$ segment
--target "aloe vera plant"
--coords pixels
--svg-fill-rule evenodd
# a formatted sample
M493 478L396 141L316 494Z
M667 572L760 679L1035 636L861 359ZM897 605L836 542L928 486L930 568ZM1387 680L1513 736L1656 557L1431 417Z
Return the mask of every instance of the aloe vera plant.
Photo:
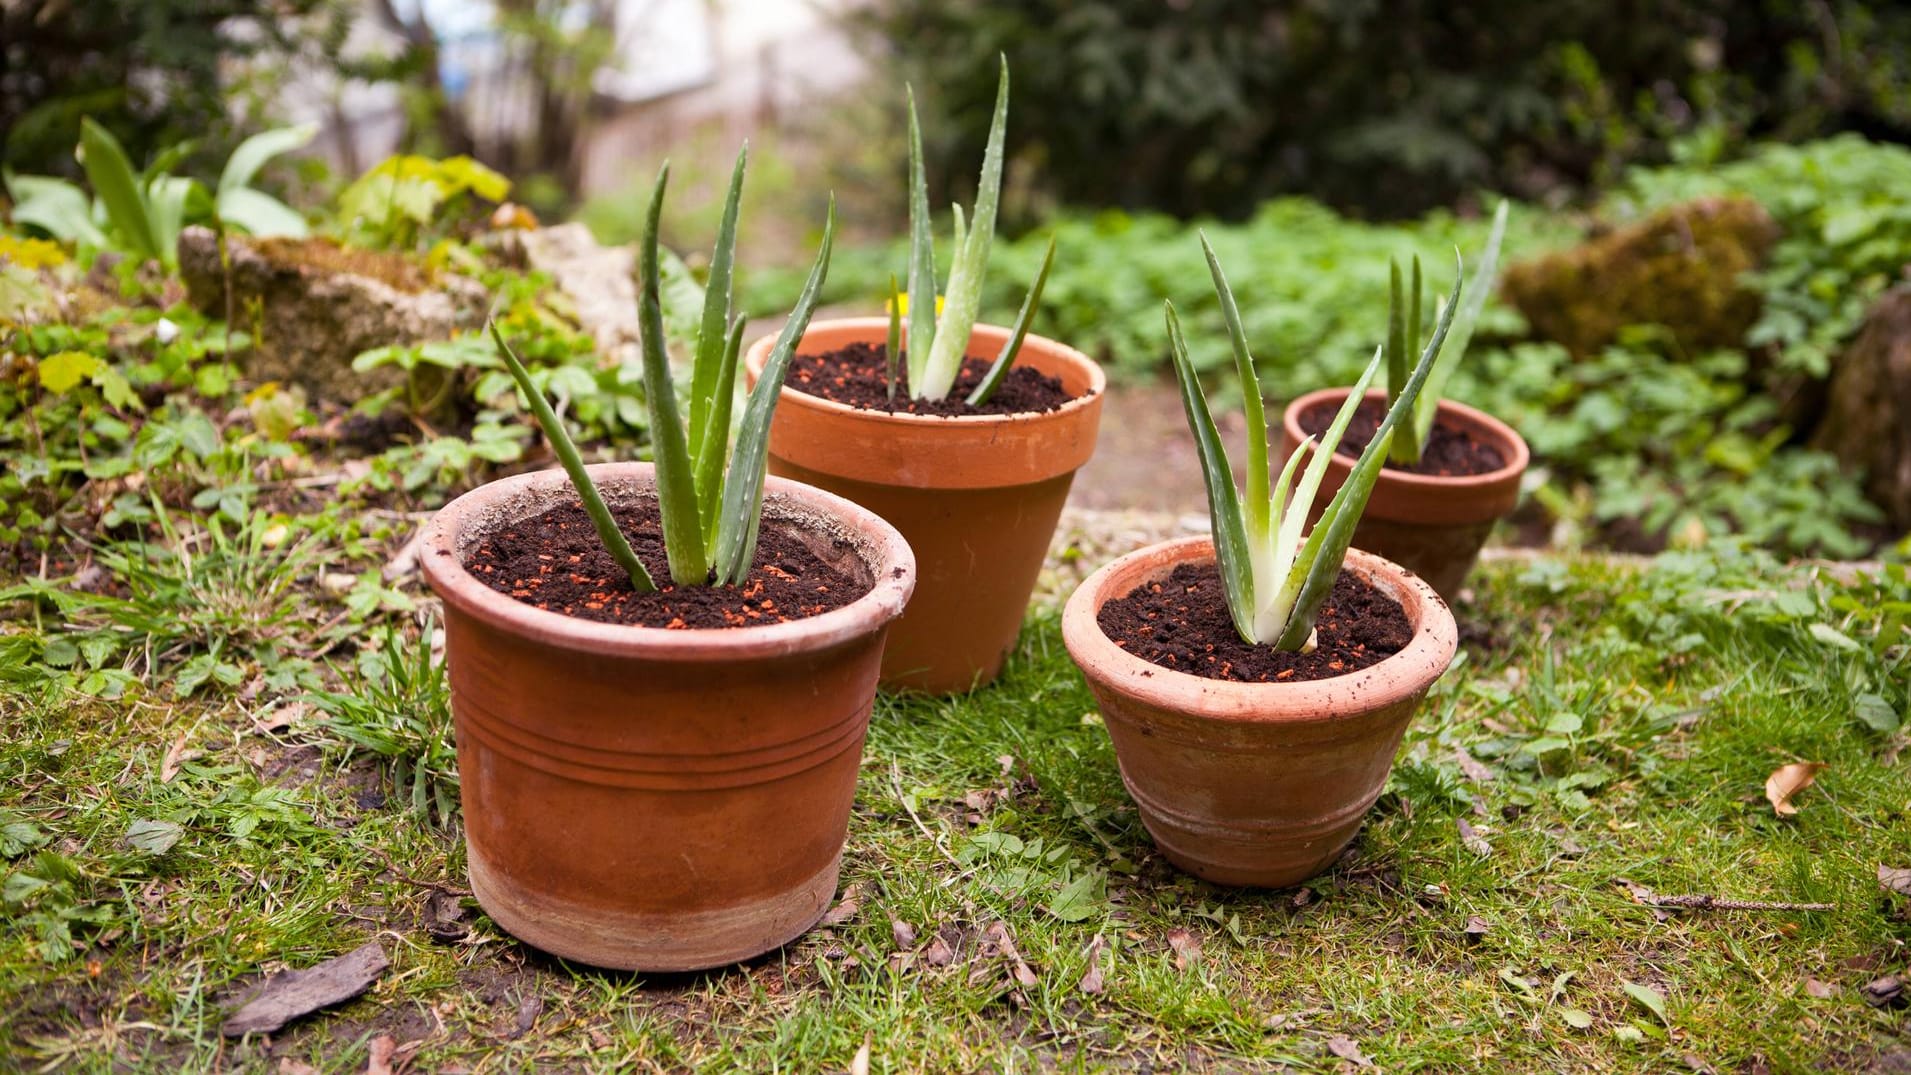
M1509 208L1504 200L1497 208L1477 277L1463 308L1453 318L1448 344L1430 372L1425 385L1409 415L1406 434L1394 437L1388 460L1407 467L1418 463L1431 435L1444 388L1467 347L1479 315L1496 282L1499 255ZM1417 256L1412 260L1410 293L1403 310L1401 270L1397 261L1392 266L1389 329L1385 345L1388 397L1391 404L1402 396L1411 378L1410 357L1419 347L1421 296L1421 266Z
M1314 621L1338 577L1356 525L1376 484L1390 444L1428 383L1454 319L1463 284L1456 254L1456 280L1432 335L1392 401L1385 419L1315 526L1303 536L1302 529L1333 455L1367 390L1379 376L1387 356L1383 343L1317 445L1310 436L1271 482L1266 414L1239 310L1217 256L1203 234L1202 243L1228 331L1244 397L1249 445L1245 498L1236 489L1230 464L1191 362L1182 329L1171 302L1164 309L1174 368L1206 484L1218 570L1233 624L1243 640L1299 651L1312 647Z
M1008 66L1004 57L973 211L966 217L960 205L953 206L955 250L940 312L932 298L938 294L932 223L929 208L921 133L912 87L908 91L910 253L907 274L907 295L920 299L908 303L907 342L908 384L913 397L926 400L944 400L952 390L965 357L978 312L994 232L1003 170L1003 153L1010 84ZM993 396L1020 352L1052 264L1055 246L1052 238L1015 322L1010 336L980 383L964 400L977 407ZM890 309L898 330L903 302L892 280ZM892 331L889 352L892 372L896 364L898 331ZM890 373L890 394L893 401L895 377Z
M831 198L819 249L796 306L770 352L762 376L746 400L733 450L730 437L738 355L745 325L734 304L733 277L738 207L748 148L737 157L711 262L693 360L687 429L677 403L666 352L660 291L659 225L670 166L664 165L651 196L640 256L640 327L643 375L655 461L657 495L671 583L678 585L736 585L746 578L754 558L761 513L770 422L790 359L810 320L827 273L833 242L836 209ZM602 540L638 591L656 590L656 583L631 548L586 471L581 457L560 421L493 320L491 329L497 348L578 493Z

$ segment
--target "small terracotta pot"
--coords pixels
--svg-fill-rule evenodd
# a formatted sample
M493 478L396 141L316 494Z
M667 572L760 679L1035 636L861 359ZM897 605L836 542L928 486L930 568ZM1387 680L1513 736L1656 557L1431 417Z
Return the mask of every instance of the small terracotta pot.
M1330 866L1354 837L1366 812L1381 792L1408 721L1429 687L1447 668L1457 648L1457 627L1447 607L1425 582L1377 556L1350 549L1345 566L1401 603L1415 634L1405 650L1361 672L1307 683L1247 684L1203 678L1152 664L1114 645L1096 621L1103 604L1169 575L1178 564L1213 562L1210 538L1193 537L1153 545L1117 559L1090 576L1071 597L1062 617L1065 645L1087 678L1117 753L1123 780L1156 844L1168 859L1186 872L1217 884L1266 887L1292 886Z
M1425 578L1444 599L1454 601L1495 524L1518 506L1521 478L1531 458L1527 445L1515 430L1482 411L1448 400L1441 400L1437 414L1446 424L1464 429L1498 449L1506 465L1486 474L1462 477L1429 476L1383 468L1353 537L1353 546L1376 553ZM1283 412L1281 462L1291 455L1306 438L1298 418L1312 408L1338 409L1347 397L1348 388L1313 391L1291 402ZM1316 519L1350 472L1354 460L1337 452L1324 478L1311 517ZM1367 398L1385 400L1385 390L1371 390Z
M559 956L605 967L651 971L697 970L745 960L791 941L818 920L833 898L886 629L903 608L913 584L914 559L899 535L879 518L840 498L776 478L767 482L762 525L795 534L823 558L874 581L872 592L842 608L801 620L748 628L674 630L595 623L532 607L489 588L464 570L464 555L488 532L576 496L563 471L551 470L494 481L451 502L426 527L422 561L427 579L443 601L470 882L483 909L512 935ZM617 462L588 468L608 502L655 498L651 464Z
M1059 379L1074 398L1053 412L992 416L940 417L885 413L857 408L784 387L769 434L770 471L841 495L875 512L900 530L916 555L920 580L907 611L891 631L883 662L883 685L938 693L964 691L993 681L1014 643L1075 472L1092 456L1106 384L1102 370L1084 354L1053 341L1029 334L1017 362ZM802 353L828 352L858 341L883 345L889 324L884 317L817 322L809 327L799 348ZM1008 337L1008 329L977 324L971 338L970 353L993 358ZM745 361L753 386L774 342L767 336L752 345Z

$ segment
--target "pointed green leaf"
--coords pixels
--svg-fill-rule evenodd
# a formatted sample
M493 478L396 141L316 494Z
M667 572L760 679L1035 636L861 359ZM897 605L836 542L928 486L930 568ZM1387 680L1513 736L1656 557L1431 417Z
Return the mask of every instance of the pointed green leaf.
M57 240L80 243L97 248L109 246L109 240L92 218L91 204L84 191L72 183L50 177L14 174L9 170L4 173L7 191L12 202L11 219L15 225L40 228Z
M1191 363L1177 315L1170 301L1164 304L1173 365L1190 429L1195 441L1209 501L1212 536L1218 571L1235 628L1245 641L1257 642L1252 632L1254 595L1247 535L1229 461Z
M1406 362L1407 349L1403 287L1400 267L1397 260L1390 263L1389 318L1385 349L1388 391L1391 398L1404 388L1409 372Z
M106 208L108 217L114 228L135 254L144 258L161 258L161 248L156 238L138 178L120 143L103 127L88 117L82 119L80 160L97 197Z
M1042 263L1013 325L1010 337L981 381L965 401L971 406L980 406L993 396L1012 366L1022 347L1048 277L1056 247L1056 238L1051 234Z
M718 389L717 382L733 320L733 273L740 195L746 168L748 150L747 143L739 150L732 172L705 287L700 325L693 358L688 444L699 453L706 442L705 434ZM715 500L699 485L699 501L715 504ZM695 467L699 475L707 471L700 453ZM705 520L706 532L713 532L712 520ZM721 475L720 461L715 472ZM727 449L727 429L723 444Z
M563 424L532 380L528 372L504 338L495 321L487 321L487 327L507 368L571 481L607 550L627 574L633 587L640 592L655 591L655 583L630 546L588 474L581 457Z
M1439 403L1444 397L1447 383L1464 356L1484 305L1497 289L1498 265L1508 214L1508 201L1502 200L1496 210L1485 249L1474 275L1474 282L1460 311L1456 314L1448 342L1436 363L1414 412L1413 435L1416 442L1423 447L1431 434Z
M1264 541L1270 530L1272 502L1269 480L1270 463L1266 414L1256 371L1237 304L1214 249L1203 232L1200 239L1228 330L1236 365L1237 377L1241 384L1248 439L1247 477L1245 510L1250 540Z
M277 236L302 237L308 234L309 229L302 215L279 200L248 186L220 192L216 200L216 215L225 225L237 227L253 236Z
M921 134L912 87L908 88L909 184L909 216L911 232L911 246L907 277L908 294L910 298L909 325L906 343L910 385L919 385L936 331L936 267Z
M945 399L965 358L969 339L978 311L990 246L992 242L1001 183L1009 92L1009 74L1005 56L1002 60L993 117L977 189L977 199L968 232L953 261L943 308L921 380L911 379L911 392L916 398L930 400Z
M765 362L764 368L747 401L724 490L715 565L718 582L741 583L752 567L760 520L770 423L793 355L807 329L826 277L833 245L836 216L832 194L818 254L797 303Z
M222 199L228 192L247 188L260 169L273 158L304 146L311 141L318 131L318 124L308 123L260 132L247 138L239 144L228 158L216 188Z
M728 455L731 417L734 403L736 371L746 320L740 317L732 326L716 378L715 392L702 441L698 446L696 483L701 521L706 549L715 551L719 528L718 524L725 467Z
M701 585L706 582L711 565L704 546L693 469L671 377L665 345L659 281L659 227L669 168L667 162L660 171L650 202L640 256L641 291L639 324L645 394L649 412L659 507L671 578L678 585Z
M1418 349L1423 281L1422 265L1419 256L1415 254L1412 260L1411 289L1408 304L1405 340L1408 351ZM1410 436L1396 436L1392 442L1388 455L1390 461L1401 466L1410 466L1419 463L1422 442ZM1404 378L1395 382L1390 369L1389 400L1394 399L1398 391L1404 389ZM1408 422L1411 427L1411 411Z

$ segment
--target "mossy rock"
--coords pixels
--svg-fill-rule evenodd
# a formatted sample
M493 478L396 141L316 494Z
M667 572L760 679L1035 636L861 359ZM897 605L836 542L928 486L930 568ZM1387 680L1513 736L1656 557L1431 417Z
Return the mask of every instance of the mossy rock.
M401 382L403 375L391 367L363 375L352 370L351 361L366 349L449 338L458 330L481 326L489 298L484 288L472 279L434 272L402 255L343 246L329 239L262 239L230 235L223 267L215 233L196 226L185 230L179 242L179 266L193 304L210 316L225 317L229 304L238 328L257 333L246 367L250 379L297 384L316 396L348 403Z
M1643 221L1620 227L1573 248L1512 265L1505 274L1505 292L1539 337L1558 342L1577 355L1593 354L1616 340L1622 328L1633 325L1664 326L1688 352L1740 346L1759 313L1759 298L1742 284L1742 275L1761 266L1781 231L1764 207L1747 198L1707 198L1663 209Z
M1860 331L1834 363L1825 412L1810 441L1812 447L1834 454L1849 468L1864 472L1866 494L1882 508L1894 529L1911 529L1911 285L1902 285L1885 293L1873 304Z

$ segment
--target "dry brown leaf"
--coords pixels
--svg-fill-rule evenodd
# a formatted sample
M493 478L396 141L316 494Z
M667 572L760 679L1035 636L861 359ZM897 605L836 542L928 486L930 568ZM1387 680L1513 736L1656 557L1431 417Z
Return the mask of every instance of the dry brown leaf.
M1179 971L1186 971L1200 962L1202 955L1202 943L1198 936L1187 929L1178 927L1167 931L1166 940L1173 952L1175 968Z
M1809 996L1820 999L1827 999L1835 996L1840 991L1836 985L1824 982L1814 978L1808 978L1805 984L1805 991Z
M1326 1049L1335 1056L1348 1061L1359 1067L1372 1067L1373 1063L1361 1050L1358 1044L1346 1036L1338 1035L1328 1038Z
M864 1042L852 1059L848 1069L848 1075L869 1075L873 1040L873 1034L866 1034Z
M905 949L913 946L917 937L917 931L911 923L900 919L892 919L892 940L897 948Z
M1492 847L1482 834L1468 822L1462 819L1457 822L1458 830L1464 845L1475 854L1483 858L1492 855Z
M822 927L829 927L837 926L854 918L860 912L860 891L853 886L844 893L841 901L824 914L819 923Z
M1902 1007L1907 1000L1902 979L1894 974L1870 981L1863 988L1863 995L1867 1003L1879 1009Z
M368 1050L369 1054L366 1075L393 1075L392 1058L397 1048L395 1039L389 1035L378 1035L370 1042Z
M1884 890L1902 895L1911 896L1911 868L1899 867L1889 867L1879 863L1877 870L1878 883Z
M998 920L991 924L985 932L982 955L998 954L1009 963L1009 972L1016 982L1025 987L1035 986L1039 979L1020 955L1004 921Z
M195 750L188 751L186 747L191 732L180 734L169 749L163 759L160 771L161 784L170 783L177 775L182 762L201 757L203 752Z
M1105 988L1103 972L1101 966L1101 956L1105 946L1104 936L1098 933L1088 945L1086 951L1088 966L1078 985L1081 992L1093 995L1101 994Z
M1463 774L1470 780L1476 783L1488 783L1495 780L1495 775L1492 770L1472 756L1464 747L1455 746L1454 751L1455 760Z
M1490 924L1482 916L1474 915L1468 918L1463 930L1463 934L1469 942L1476 943L1483 939L1490 930Z
M943 967L951 965L955 959L955 952L939 932L933 938L923 954L923 961L930 966Z
M1814 783L1819 773L1828 767L1825 763L1807 762L1795 762L1782 766L1770 775L1765 784L1765 795L1779 817L1793 817L1799 810L1792 802L1793 797Z

